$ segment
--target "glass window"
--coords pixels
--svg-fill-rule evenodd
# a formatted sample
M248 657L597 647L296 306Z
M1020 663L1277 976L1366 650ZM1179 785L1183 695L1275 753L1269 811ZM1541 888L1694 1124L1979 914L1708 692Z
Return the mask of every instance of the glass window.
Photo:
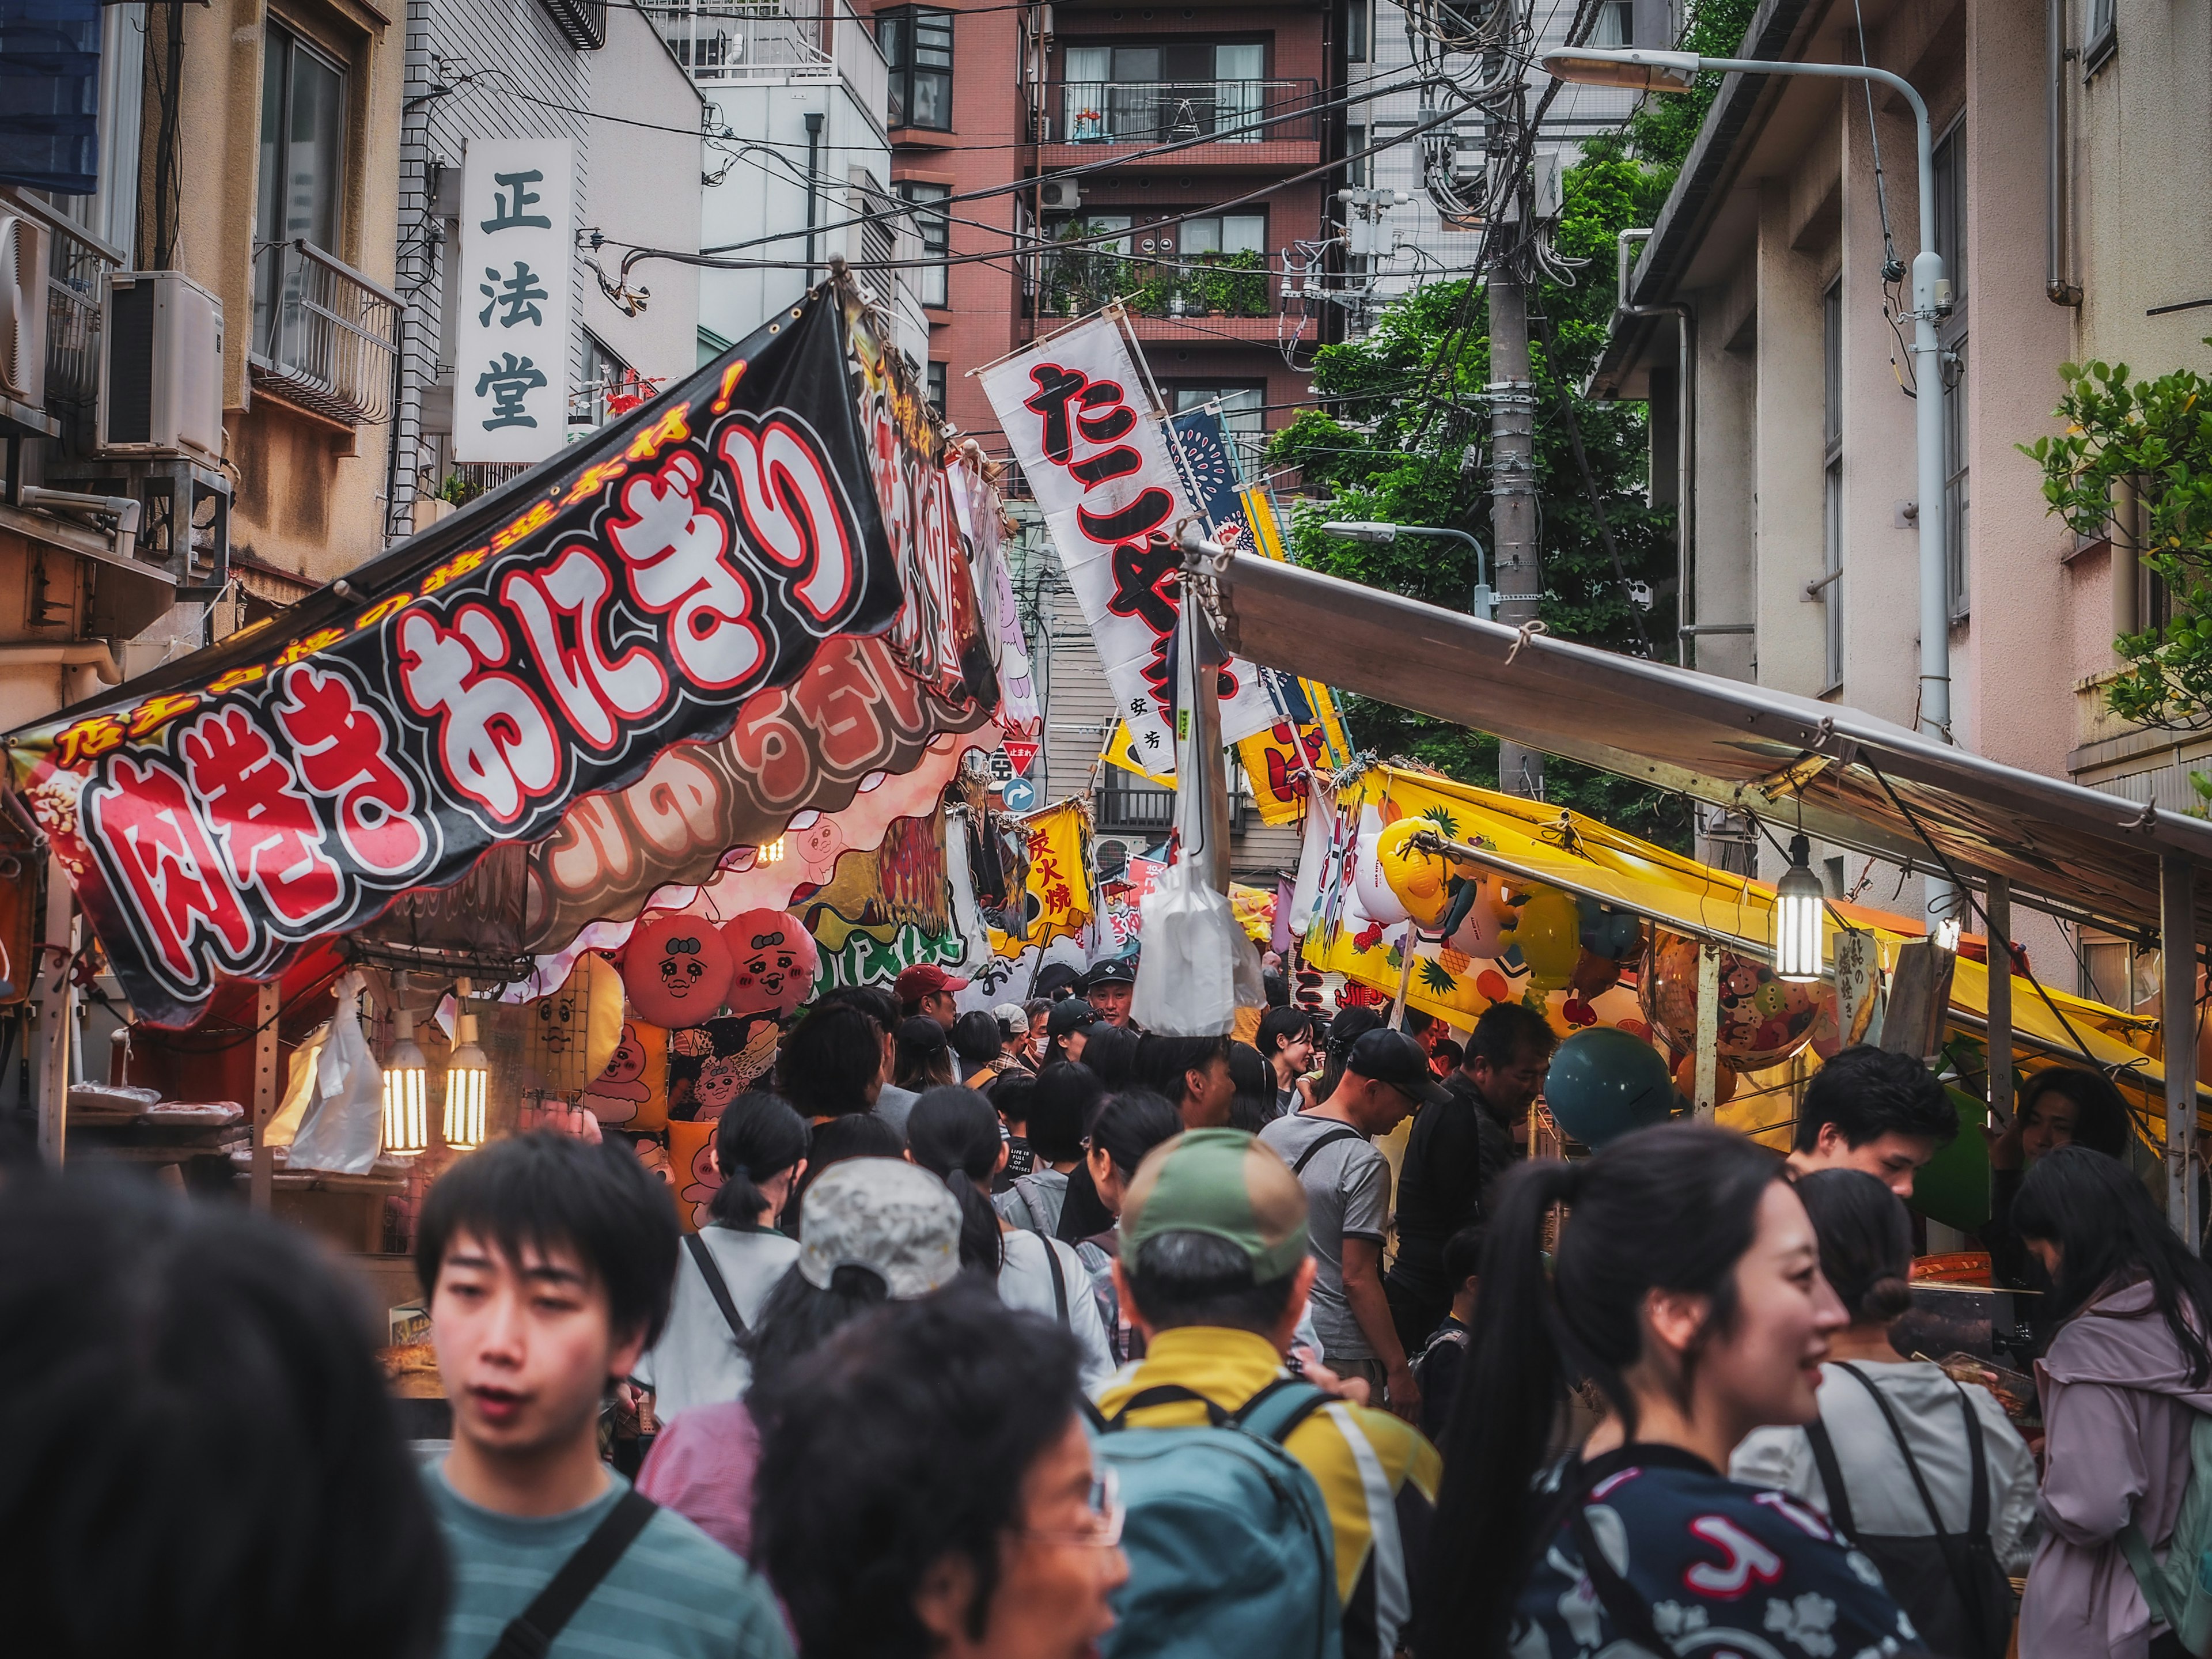
M2116 42L2116 9L2114 0L2089 0L2085 27L2084 68L2092 73L2111 55Z
M945 410L947 398L948 365L943 360L933 360L927 363L926 372L926 394L930 403L941 413Z
M1249 384L1178 384L1172 388L1173 410L1178 414L1210 404L1216 405L1238 462L1247 477L1256 476L1267 442L1265 419L1266 392L1264 385Z
M343 71L291 33L273 23L266 27L255 252L255 337L262 350L270 350L278 319L277 289L280 270L297 270L298 264L283 259L282 246L301 238L325 252L338 252L345 87Z
M1265 252L1266 220L1264 214L1234 214L1193 218L1184 222L1179 230L1180 251L1185 255L1255 253Z
M1825 604L1825 690L1841 685L1844 675L1843 598L1844 524L1843 480L1842 304L1839 278L1824 295L1824 564L1821 595Z
M951 193L951 185L909 179L898 181L897 187L902 199L915 207L912 216L925 257L937 262L913 271L914 285L923 305L941 308L948 304L948 265L943 262L949 254L949 215L942 204Z
M1626 46L1633 45L1633 0L1603 0L1598 9L1597 21L1590 38L1592 44L1607 46Z
M1964 125L1960 122L1936 146L1933 155L1936 203L1936 247L1951 285L1954 308L1963 307L1968 297L1968 258L1966 190L1966 143Z
M635 369L626 363L595 337L586 331L583 340L583 380L570 400L569 424L573 428L595 428L635 407L638 399L648 391Z
M1364 62L1370 58L1372 21L1372 0L1349 0L1346 21L1346 58L1350 62Z
M1361 155L1370 143L1370 130L1366 123L1347 123L1345 173L1346 188L1365 188L1370 185L1373 157Z
M945 131L951 130L951 83L953 57L953 14L945 10L909 7L878 15L878 42L890 69L890 125Z

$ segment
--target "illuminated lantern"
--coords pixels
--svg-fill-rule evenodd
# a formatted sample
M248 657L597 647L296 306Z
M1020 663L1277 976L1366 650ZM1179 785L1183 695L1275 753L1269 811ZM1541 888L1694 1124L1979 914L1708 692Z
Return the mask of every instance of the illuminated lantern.
M690 913L654 912L640 918L625 950L621 978L630 1004L652 1024L672 1029L701 1024L717 1015L728 994L733 968L727 946L715 924L703 917Z
M478 1043L477 1016L469 1011L470 982L463 979L456 986L457 1009L453 1047L448 1060L444 1115L444 1139L447 1146L459 1152L480 1147L487 1135L487 1106L489 1061Z
M1513 927L1500 936L1505 949L1517 949L1530 971L1528 990L1540 994L1565 988L1571 984L1582 952L1579 917L1574 896L1557 890L1540 887L1522 907Z
M413 1035L413 1016L402 1004L393 1007L395 1036L383 1070L383 1151L396 1158L413 1158L428 1150L429 1132L427 1101L428 1061Z
M791 1015L811 994L820 961L817 944L797 919L781 910L763 908L744 912L722 927L722 937L735 965L726 1001L730 1012L738 1016L769 1013L780 1020Z

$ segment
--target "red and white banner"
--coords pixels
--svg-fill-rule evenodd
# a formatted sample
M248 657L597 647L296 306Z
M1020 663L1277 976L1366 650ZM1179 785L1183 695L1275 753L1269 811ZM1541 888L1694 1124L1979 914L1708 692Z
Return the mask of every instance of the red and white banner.
M1117 323L1103 317L1067 330L978 375L1035 494L1138 751L1172 767L1170 649L1180 611L1178 529L1186 520L1205 520L1191 503L1170 456L1161 421L1144 407L1141 376ZM1233 658L1220 671L1222 735L1225 744L1267 730L1282 717L1253 664Z

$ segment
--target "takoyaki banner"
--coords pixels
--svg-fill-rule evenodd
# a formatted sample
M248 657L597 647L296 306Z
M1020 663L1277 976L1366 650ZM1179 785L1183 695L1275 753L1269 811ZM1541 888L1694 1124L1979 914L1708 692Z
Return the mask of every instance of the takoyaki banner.
M493 845L544 838L581 797L629 787L672 744L720 740L754 693L796 683L829 640L889 630L902 610L900 562L886 527L848 360L848 320L834 290L825 287L678 386L285 614L8 741L15 785L52 839L140 1018L164 1025L190 1023L222 978L269 979L313 943L363 926L406 891L453 883ZM958 635L923 623L914 646Z

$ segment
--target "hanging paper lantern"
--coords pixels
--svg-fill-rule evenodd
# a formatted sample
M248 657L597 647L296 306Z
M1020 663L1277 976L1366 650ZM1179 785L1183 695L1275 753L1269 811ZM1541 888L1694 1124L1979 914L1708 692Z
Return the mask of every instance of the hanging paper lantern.
M632 1006L650 1022L670 1029L700 1024L720 1012L728 994L733 967L728 949L714 923L692 913L647 913L637 924L624 953L622 981Z
M617 1043L605 1068L586 1090L580 1103L604 1125L637 1133L659 1130L667 1121L668 1091L667 1064L668 1032L640 1018L621 1023Z
M675 1122L670 1123L668 1163L679 1224L684 1232L694 1232L712 1222L711 1203L723 1181L712 1159L716 1127L714 1122Z
M745 911L724 926L721 933L735 966L726 1001L732 1015L770 1014L781 1020L794 1012L811 995L820 961L817 943L797 919L782 911L763 908Z
M1737 1071L1758 1071L1788 1060L1808 1042L1824 1005L1832 1000L1832 987L1781 981L1766 963L1724 950L1719 963L1717 1053ZM1657 940L1639 988L1642 1007L1656 1031L1678 1053L1693 1053L1697 1030L1697 987L1699 946L1695 939L1664 934Z
M622 1033L623 986L617 972L604 957L588 951L579 957L559 990L525 1006L528 1021L525 1040L526 1092L578 1097L608 1066Z
M1543 994L1569 987L1582 951L1579 916L1573 896L1557 890L1540 887L1522 907L1513 927L1500 937L1508 950L1517 950L1530 970L1528 991Z
M1546 1079L1543 1100L1562 1130L1594 1150L1638 1128L1665 1121L1674 1110L1676 1095L1663 1058L1648 1044L1612 1028L1599 1027L1576 1032L1559 1045Z

